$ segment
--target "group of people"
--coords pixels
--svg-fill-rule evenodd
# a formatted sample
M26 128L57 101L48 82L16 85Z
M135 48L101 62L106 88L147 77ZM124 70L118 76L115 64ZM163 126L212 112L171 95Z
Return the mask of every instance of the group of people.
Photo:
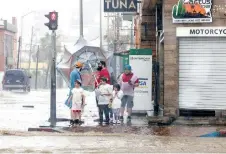
M108 70L104 61L99 61L97 69L97 75L94 75L95 79L95 85L96 101L99 113L99 122L101 125L105 122L106 124L115 123L119 123L124 121L124 113L126 105L128 114L127 121L131 121L131 116L133 105L134 89L139 86L138 77L133 73L130 65L126 65L124 69L124 73L121 74L117 82L118 83L111 83L111 78ZM67 100L67 104L71 109L71 122L70 120L71 125L78 124L82 123L81 118L81 114L84 108L85 104L85 97L83 89L81 88L82 84L82 79L80 73L83 66L79 61L74 66L74 68L70 75L70 80L71 84L70 95L69 99ZM105 120L103 117L104 114Z

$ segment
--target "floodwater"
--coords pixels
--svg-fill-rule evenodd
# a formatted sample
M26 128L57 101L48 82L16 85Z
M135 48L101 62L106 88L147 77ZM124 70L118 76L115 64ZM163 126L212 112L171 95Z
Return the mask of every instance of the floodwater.
M188 126L172 126L174 125L168 126L134 126L130 125L130 126L123 125L120 125L116 126L106 126L86 127L67 127L62 129L69 132L78 133L83 133L92 132L106 134L125 134L144 135L164 136L179 137L198 137L202 135L214 132L221 130L226 130L225 127L205 126L192 126L194 127Z
M121 153L125 152L134 153L140 153L144 152L148 153L152 152L194 152L198 153L205 152L211 153L216 152L226 152L226 144L224 138L205 138L183 137L169 137L146 135L101 135L103 134L96 135L84 134L82 135L58 136L29 136L24 137L18 136L0 136L0 153L57 153L72 153L91 152L95 152L99 153L103 152L108 153L117 152Z
M87 108L83 115L85 121L85 125L74 127L68 127L68 122L62 122L58 124L56 129L60 130L63 133L27 132L29 127L37 127L48 124L49 112L49 91L33 91L28 94L9 93L9 92L0 93L0 106L1 110L0 115L0 153L61 153L102 152L110 153L113 152L135 152L139 153L144 152L199 152L226 152L226 148L224 138L202 138L196 137L201 135L210 133L218 130L225 129L224 127L211 127L205 126L201 127L181 126L168 126L164 127L156 126L148 126L145 117L133 117L131 125L127 125L99 126L93 121L97 118L97 109L95 103L95 99L93 93L88 93ZM57 90L57 118L70 118L70 113L68 109L64 104L64 101L67 96L67 90ZM34 106L33 108L24 108L23 105Z

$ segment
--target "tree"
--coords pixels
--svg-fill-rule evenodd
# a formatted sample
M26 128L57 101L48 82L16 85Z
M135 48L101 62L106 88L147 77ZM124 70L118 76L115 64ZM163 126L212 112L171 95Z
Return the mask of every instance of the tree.
M51 35L48 33L46 33L45 36L40 39L40 49L39 58L39 62L43 62L48 63L48 66L46 72L46 76L44 88L46 88L47 87L47 83L50 69L52 53L51 39ZM57 54L61 52L62 52L61 47L61 41L60 39L61 35L57 35L56 38L56 52Z
M47 62L51 57L51 35L48 33L46 33L45 36L40 39L40 48L39 61L42 62ZM61 41L60 39L61 35L57 35L56 42L56 52L58 53L62 52L61 47Z

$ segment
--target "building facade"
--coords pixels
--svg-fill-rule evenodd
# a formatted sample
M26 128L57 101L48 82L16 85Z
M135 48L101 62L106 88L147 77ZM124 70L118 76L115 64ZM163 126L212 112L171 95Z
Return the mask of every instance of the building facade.
M153 57L153 64L155 64L159 62L161 57L161 59L163 59L162 55L163 51L163 44L160 43L160 40L162 40L163 28L163 14L162 16L163 10L163 5L162 0L142 0L138 11L137 15L134 20L134 30L135 38L134 36L135 44L135 48L150 48L152 49ZM163 86L164 88L163 81L163 65L162 61L157 69L161 68L160 69L160 73L157 78L158 78L158 82L156 79L156 75L154 72L157 70L153 70L152 83L152 87L153 91L157 92L159 94L157 95L153 93L153 101L157 96L158 98L157 102L160 106L161 110L162 109L164 108L163 101ZM158 91L156 91L156 86L158 87Z
M143 0L139 14L136 18L135 23L135 39L137 48L151 48L155 54L153 60L153 61L157 60L160 65L160 101L158 102L163 108L163 112L164 116L178 116L183 115L184 111L189 111L190 113L200 111L215 113L223 111L226 107L226 103L225 99L226 95L226 44L226 27L224 26L226 22L226 2L222 0L212 1L214 0L169 0L165 1L157 0L155 1ZM147 3L150 2L151 6ZM147 39L142 39L142 37Z
M12 20L12 24L10 23L6 20L0 20L0 71L3 72L8 69L13 68L17 65L16 64L17 60L16 61L17 55L17 22L15 17L13 17Z
M163 2L164 17L163 19L164 27L164 102L165 114L177 115L181 115L184 110L197 111L213 111L213 112L225 110L226 106L226 78L226 29L225 24L226 20L225 11L226 2L222 0L168 0Z

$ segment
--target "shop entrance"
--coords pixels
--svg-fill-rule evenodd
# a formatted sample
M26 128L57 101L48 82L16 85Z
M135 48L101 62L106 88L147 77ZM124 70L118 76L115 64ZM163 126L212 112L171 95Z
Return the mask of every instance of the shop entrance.
M226 37L217 38L213 37L195 37L193 38L189 37L183 38L179 38L179 107L182 111L184 109L197 110L207 110L211 111L218 110L226 110Z

